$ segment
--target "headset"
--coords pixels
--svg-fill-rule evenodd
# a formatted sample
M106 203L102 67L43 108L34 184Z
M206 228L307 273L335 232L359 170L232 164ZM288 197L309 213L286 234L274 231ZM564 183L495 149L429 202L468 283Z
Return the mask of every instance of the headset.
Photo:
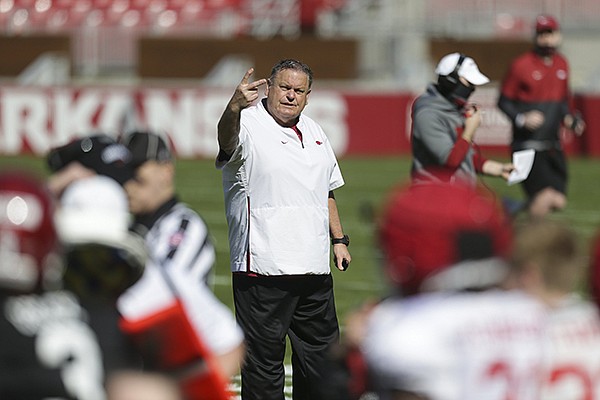
M458 84L459 80L459 76L458 74L459 70L463 63L466 57L463 53L460 53L459 58L455 67L453 71L448 75L447 76L448 80L449 80L455 84Z
M445 94L450 94L456 87L460 83L459 76L459 70L463 63L466 58L466 54L460 53L459 58L456 65L454 69L450 74L446 75L438 75L438 87L441 93Z
M447 75L439 75L438 80L437 87L442 96L455 103L460 109L464 106L475 89L474 85L464 85L462 84L458 75L460 68L467 57L461 53L460 54L453 71Z

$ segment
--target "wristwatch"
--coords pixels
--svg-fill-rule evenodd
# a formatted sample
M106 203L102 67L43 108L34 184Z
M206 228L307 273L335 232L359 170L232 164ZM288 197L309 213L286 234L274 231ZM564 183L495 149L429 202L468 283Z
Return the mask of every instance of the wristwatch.
M347 235L345 235L341 238L333 238L331 239L331 243L332 245L339 244L343 244L347 246L348 248L350 241L349 236Z

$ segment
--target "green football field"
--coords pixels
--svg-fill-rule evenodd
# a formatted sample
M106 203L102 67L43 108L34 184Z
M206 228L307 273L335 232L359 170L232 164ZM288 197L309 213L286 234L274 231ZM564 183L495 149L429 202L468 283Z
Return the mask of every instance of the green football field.
M348 312L366 300L386 294L387 289L382 273L374 233L378 216L389 190L395 185L407 182L410 161L408 157L348 157L339 159L346 185L335 192L344 228L351 238L350 249L353 259L350 269L346 272L334 271L336 301L342 329ZM182 200L200 213L207 223L214 239L218 253L214 288L217 296L230 307L232 303L228 258L227 229L225 219L220 172L214 168L214 160L178 160L177 165L177 189ZM568 221L581 236L581 244L586 250L590 239L600 226L600 160L583 158L569 158L570 171L569 204L566 210L551 217ZM486 177L481 181L500 198L507 197L522 199L520 186L508 186L501 179ZM42 174L47 174L43 160L33 157L0 157L0 168L11 166L21 166L35 170Z

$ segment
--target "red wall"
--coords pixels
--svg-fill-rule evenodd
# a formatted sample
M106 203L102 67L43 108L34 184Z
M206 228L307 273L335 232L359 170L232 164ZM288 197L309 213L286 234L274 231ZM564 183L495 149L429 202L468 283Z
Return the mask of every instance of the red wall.
M413 95L394 94L384 95L355 95L349 94L344 97L349 108L348 123L350 132L348 147L345 154L394 154L411 152L408 136L410 117L409 111L413 100Z
M75 137L100 132L116 135L131 124L142 130L146 128L167 133L178 156L183 158L214 157L217 151L216 138L216 124L231 94L230 90L195 88L155 87L132 88L126 87L36 87L0 86L0 154L12 154L27 153L44 154L52 147L63 144ZM409 154L410 108L415 95L407 92L370 93L330 90L313 90L305 113L319 122L327 134L337 155L390 155ZM477 91L474 98L485 112L475 140L485 153L498 153L508 156L508 145L510 141L510 124L494 104L498 93L493 90ZM600 95L575 96L575 105L582 112L588 128L582 137L576 137L566 129L561 136L568 154L600 156Z
M580 110L586 123L586 130L579 140L579 147L578 149L580 154L591 156L600 156L600 95L590 96L578 96L575 100L576 107Z

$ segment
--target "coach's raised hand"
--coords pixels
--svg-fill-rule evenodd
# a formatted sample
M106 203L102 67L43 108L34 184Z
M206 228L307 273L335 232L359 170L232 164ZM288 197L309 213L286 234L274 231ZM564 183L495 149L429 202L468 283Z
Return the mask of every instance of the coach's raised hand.
M248 82L250 77L254 71L254 68L250 68L245 74L226 107L218 123L218 141L221 150L230 155L236 147L240 128L240 115L241 111L251 105L259 96L259 87L267 83L267 79L263 78L252 82Z
M259 96L258 88L267 83L267 79L260 79L250 83L249 79L255 69L250 68L245 74L240 83L237 87L231 100L228 106L235 112L238 112L252 104Z

